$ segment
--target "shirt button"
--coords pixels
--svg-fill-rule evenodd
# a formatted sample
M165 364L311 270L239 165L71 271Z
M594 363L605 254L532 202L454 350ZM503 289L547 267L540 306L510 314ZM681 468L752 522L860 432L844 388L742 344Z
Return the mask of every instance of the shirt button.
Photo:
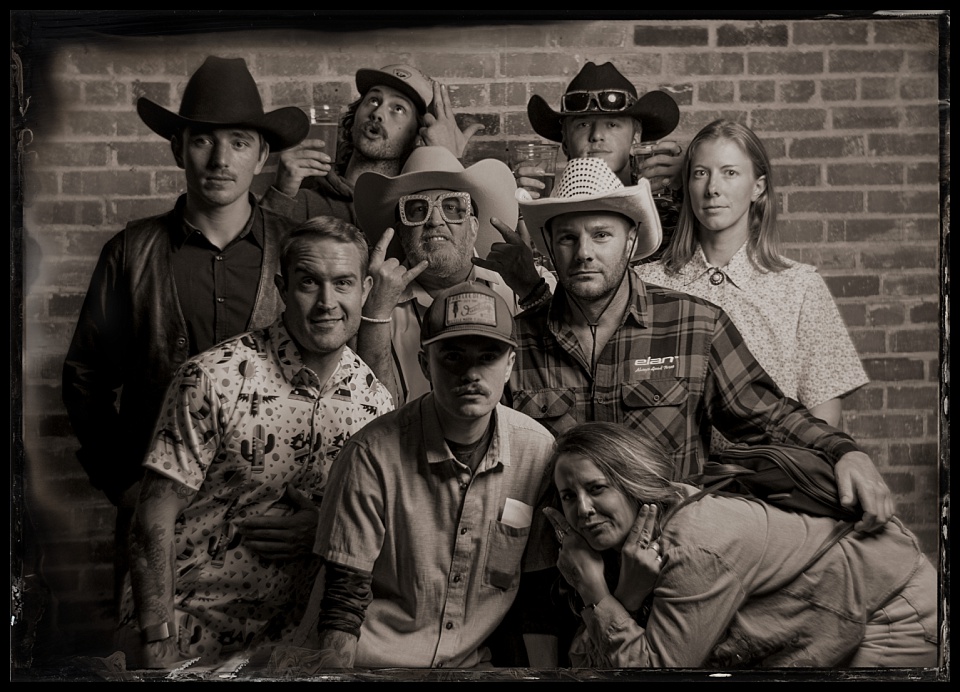
M216 259L216 261L223 261L223 256L217 256Z
M176 341L177 346L180 347L184 346L186 343L186 338L182 337L178 337Z
M453 623L448 621L445 626L447 630L449 630L453 628Z
M461 528L460 532L461 534L462 535L467 533L467 529L465 528Z
M546 413L548 409L549 408L545 405L540 406L540 410L542 413Z
M659 401L661 398L661 396L659 395L654 395L653 398L654 401Z
M220 297L216 299L218 303L224 303L226 298Z
M461 580L461 576L458 574L453 577L453 582L455 583L459 583Z

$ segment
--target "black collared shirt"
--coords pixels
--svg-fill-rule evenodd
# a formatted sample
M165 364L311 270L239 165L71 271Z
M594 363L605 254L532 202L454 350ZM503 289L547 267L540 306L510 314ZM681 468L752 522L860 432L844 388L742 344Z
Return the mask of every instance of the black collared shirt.
M180 307L187 326L191 353L201 352L226 339L247 330L258 289L263 258L264 232L263 215L252 198L253 210L247 223L239 235L222 250L213 244L198 230L182 219L182 237L175 240L171 259Z

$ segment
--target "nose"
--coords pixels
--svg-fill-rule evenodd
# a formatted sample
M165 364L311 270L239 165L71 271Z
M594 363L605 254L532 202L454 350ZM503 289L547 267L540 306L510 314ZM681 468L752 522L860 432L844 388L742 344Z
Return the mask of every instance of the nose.
M328 283L323 283L319 285L315 294L315 307L320 310L325 311L330 311L336 304L334 287Z
M591 123L589 131L589 137L590 141L603 141L603 134L599 122L595 122Z
M712 175L708 177L705 187L706 196L710 197L717 196L719 192L717 181L717 178Z
M427 218L425 222L425 226L430 227L443 226L445 222L440 212L440 209L438 205L432 205Z
M575 256L578 261L583 262L590 262L593 258L593 242L588 238L581 238L577 243Z
M590 496L586 493L580 493L577 498L577 513L580 518L585 518L595 513Z
M209 161L210 167L220 169L229 167L229 146L223 142L215 140L212 149Z
M383 111L384 105L381 103L372 109L369 115L370 120L375 120L381 122L383 121Z

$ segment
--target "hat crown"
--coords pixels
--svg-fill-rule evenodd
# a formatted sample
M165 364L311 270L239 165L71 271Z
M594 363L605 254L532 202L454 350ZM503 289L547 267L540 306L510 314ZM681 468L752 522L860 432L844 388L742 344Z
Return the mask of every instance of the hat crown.
M196 121L229 124L246 122L264 116L264 110L261 95L244 59L209 56L191 77L184 91L179 112L182 117Z
M635 99L638 95L635 86L625 77L620 73L612 63L608 62L598 66L591 62L587 62L566 88L566 93L581 91L593 91L609 89L615 89L629 92Z
M466 170L462 163L446 147L438 146L418 146L411 152L401 171L401 175L413 173L428 172L439 172L462 173Z
M597 158L577 158L569 161L557 183L551 198L568 198L582 196L601 196L624 188L623 183L609 167L603 159Z
M486 284L478 281L466 281L443 290L437 295L425 314L421 328L421 344L425 346L440 340L461 336L488 337L516 346L516 326L510 309L503 297Z

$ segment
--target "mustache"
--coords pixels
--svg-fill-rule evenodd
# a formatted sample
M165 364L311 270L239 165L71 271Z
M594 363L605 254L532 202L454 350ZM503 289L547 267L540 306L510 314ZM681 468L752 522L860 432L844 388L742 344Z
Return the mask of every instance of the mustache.
M488 396L491 394L490 390L483 386L478 384L472 384L454 388L453 393L455 396L470 395L477 395Z
M376 121L370 120L363 123L362 127L363 129L374 133L381 137L386 138L387 134L385 129L382 124Z

